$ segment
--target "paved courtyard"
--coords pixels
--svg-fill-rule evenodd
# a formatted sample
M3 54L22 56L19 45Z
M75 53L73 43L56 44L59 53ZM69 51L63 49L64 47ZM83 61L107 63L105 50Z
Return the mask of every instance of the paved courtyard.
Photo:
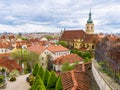
M3 90L29 90L30 86L29 85L26 81L26 77L30 74L25 74L27 75L21 75L15 79L18 79L14 82L9 82L8 80L6 88L4 89L0 89Z

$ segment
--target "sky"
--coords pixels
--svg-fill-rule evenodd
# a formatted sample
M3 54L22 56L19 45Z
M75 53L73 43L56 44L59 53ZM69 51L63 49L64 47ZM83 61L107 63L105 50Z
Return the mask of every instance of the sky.
M92 17L93 21L95 25L95 33L120 33L120 0L0 0L0 32L14 32L12 33L21 32L59 32L65 28L67 30L77 30L75 29L81 30L85 30L85 25L88 19L88 14L91 7Z

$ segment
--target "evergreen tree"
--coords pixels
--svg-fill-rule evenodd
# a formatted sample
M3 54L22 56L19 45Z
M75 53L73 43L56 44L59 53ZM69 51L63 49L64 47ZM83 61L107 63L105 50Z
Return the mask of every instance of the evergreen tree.
M47 88L55 88L56 82L58 78L56 75L56 73L52 71L49 77L47 84Z
M56 84L55 90L63 90L62 86L62 82L60 77L59 77Z
M39 78L36 82L34 86L34 89L31 90L36 90L38 85L40 85L42 88L42 90L46 90L46 89L43 82L41 78ZM41 90L41 89L40 88L40 90Z
M50 72L47 70L45 70L45 74L44 75L43 80L45 87L47 85L48 79L50 75Z
M36 89L34 90L47 90L41 86L42 85L37 85Z
M39 64L37 64L39 63L35 64L32 74L34 75L32 76L36 76L38 72L39 68Z
M40 79L40 76L37 75L34 82L33 83L31 87L32 90L35 86L35 83L38 82L36 81Z
M42 78L40 79L43 79L45 71L44 70L42 67L40 67L37 74L38 75Z

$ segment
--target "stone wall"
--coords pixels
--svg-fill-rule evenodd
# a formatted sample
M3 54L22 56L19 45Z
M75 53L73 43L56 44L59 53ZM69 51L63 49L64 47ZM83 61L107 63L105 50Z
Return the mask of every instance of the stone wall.
M120 90L120 86L110 77L105 73L103 73L100 71L101 67L99 65L96 61L97 60L93 60L92 63L92 72L95 79L100 89L101 90Z

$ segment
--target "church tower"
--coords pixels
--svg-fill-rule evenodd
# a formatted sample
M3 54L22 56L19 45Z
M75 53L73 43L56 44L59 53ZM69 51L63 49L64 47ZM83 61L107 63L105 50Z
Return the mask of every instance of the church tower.
M89 19L87 20L86 29L86 33L89 34L94 34L94 26L93 21L91 17L92 16L91 12L91 8L89 14Z

